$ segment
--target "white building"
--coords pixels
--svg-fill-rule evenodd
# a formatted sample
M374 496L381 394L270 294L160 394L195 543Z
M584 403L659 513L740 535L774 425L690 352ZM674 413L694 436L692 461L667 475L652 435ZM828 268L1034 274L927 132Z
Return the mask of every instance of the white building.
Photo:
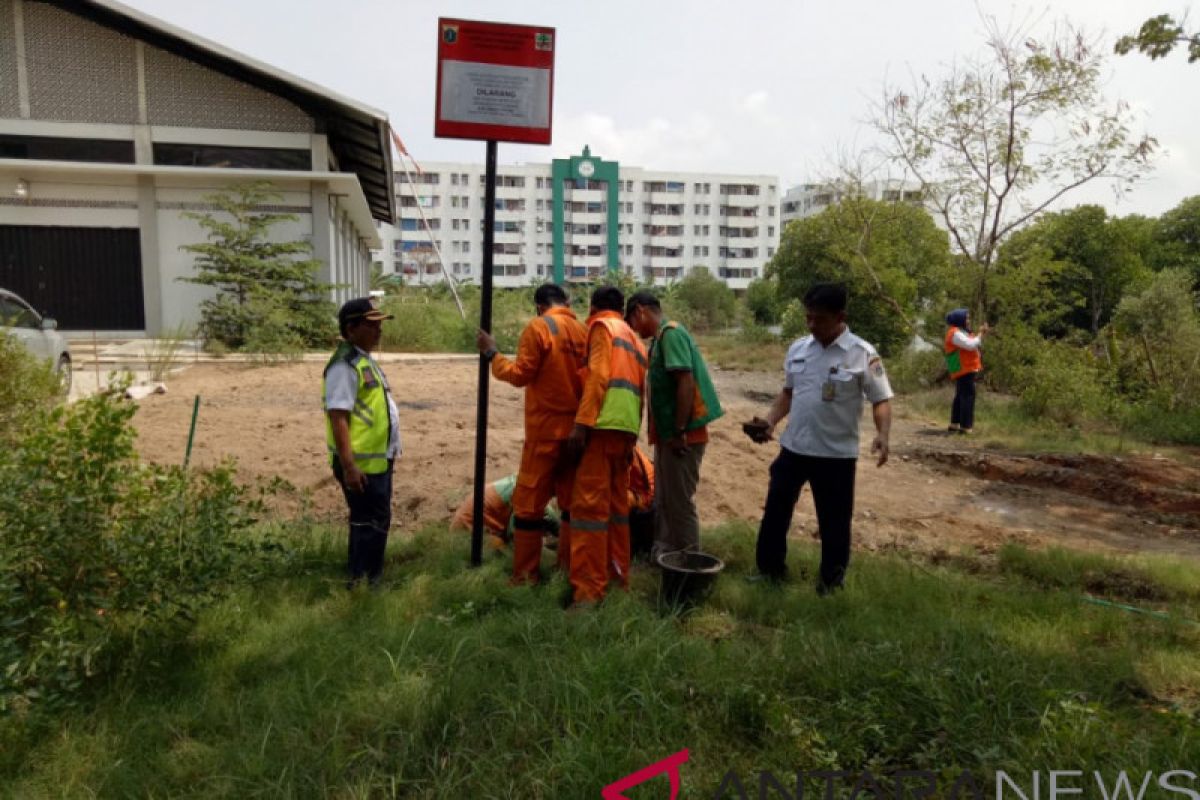
M844 199L851 190L850 186L833 183L809 183L795 186L785 192L781 206L781 214L784 225L794 220L813 216ZM894 179L867 182L853 188L854 194L885 202L903 202L922 205L922 196L918 185L914 182Z
M203 198L239 182L269 181L283 199L268 209L294 215L297 221L271 231L280 238L310 240L325 282L344 284L334 299L367 293L371 249L380 245L374 222L393 220L395 208L387 117L378 111L109 0L0 0L0 287L14 290L69 329L140 335L197 321L199 304L212 290L179 280L194 274L193 256L180 246L205 241L204 231L182 212L216 210Z
M666 284L680 279L700 265L735 289L743 289L762 272L778 246L780 231L778 180L771 176L654 171L595 158L586 147L581 155L544 164L511 165L498 167L493 275L496 286L515 287L552 280L593 281L615 268L642 281ZM441 268L421 219L423 211L447 268L457 280L481 281L484 204L484 169L483 164L438 162L422 164L423 174L410 173L417 189L415 193L402 172L395 173L399 215L396 228L381 227L382 248L376 255L386 274L401 273L409 283L441 281Z

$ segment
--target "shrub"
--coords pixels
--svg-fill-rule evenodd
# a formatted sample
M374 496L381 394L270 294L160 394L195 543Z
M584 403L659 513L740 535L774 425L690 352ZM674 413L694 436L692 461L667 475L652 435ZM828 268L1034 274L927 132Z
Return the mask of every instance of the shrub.
M1021 386L1019 394L1022 407L1028 414L1056 423L1077 426L1088 420L1104 418L1111 411L1113 397L1106 384L1095 360L1090 353L1059 342L1044 342L1041 350L1037 351L1031 363L1018 369L1017 376Z
M947 376L943 354L937 350L916 350L910 348L899 355L886 361L886 369L891 385L896 392L907 394L931 388L940 380Z
M24 434L10 447L0 448L0 622L5 632L0 650L0 715L75 704L89 681L118 667L148 633L162 638L192 622L196 611L266 564L261 555L276 546L246 537L260 507L235 480L231 465L191 475L181 468L143 465L136 459L131 418L137 406L119 399L121 387L77 403L35 413Z
M781 305L777 281L769 278L753 280L746 289L745 298L746 306L755 322L762 325L770 325L778 323L780 319Z
M62 383L49 362L35 357L16 339L0 331L0 385L0 447L4 447L20 430L33 413L51 406L61 399Z
M684 279L670 287L664 304L669 306L671 314L681 319L688 328L697 332L706 332L726 328L733 322L736 311L736 297L724 282L716 278L705 268L697 266Z

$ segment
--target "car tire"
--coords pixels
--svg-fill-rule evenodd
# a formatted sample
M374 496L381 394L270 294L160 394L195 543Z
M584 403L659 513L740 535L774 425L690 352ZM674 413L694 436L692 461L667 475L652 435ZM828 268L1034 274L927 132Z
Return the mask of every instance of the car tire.
M67 355L61 355L56 363L55 372L58 377L61 384L61 392L63 397L69 397L72 381L71 361Z

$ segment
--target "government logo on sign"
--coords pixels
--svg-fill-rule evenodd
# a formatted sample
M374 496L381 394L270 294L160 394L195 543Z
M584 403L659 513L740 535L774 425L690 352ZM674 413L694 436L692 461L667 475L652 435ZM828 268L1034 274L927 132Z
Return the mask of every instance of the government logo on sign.
M458 39L458 25L447 25L443 27L443 40L448 44L455 44Z
M549 51L553 50L553 35L546 33L535 34L535 49L543 51Z

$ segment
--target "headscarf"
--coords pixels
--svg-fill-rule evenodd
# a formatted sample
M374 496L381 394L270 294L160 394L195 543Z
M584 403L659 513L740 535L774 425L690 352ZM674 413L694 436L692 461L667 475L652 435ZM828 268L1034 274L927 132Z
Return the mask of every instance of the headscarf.
M969 312L967 308L960 308L952 311L946 315L946 321L949 326L959 328L970 334L970 329L967 324L967 320Z

